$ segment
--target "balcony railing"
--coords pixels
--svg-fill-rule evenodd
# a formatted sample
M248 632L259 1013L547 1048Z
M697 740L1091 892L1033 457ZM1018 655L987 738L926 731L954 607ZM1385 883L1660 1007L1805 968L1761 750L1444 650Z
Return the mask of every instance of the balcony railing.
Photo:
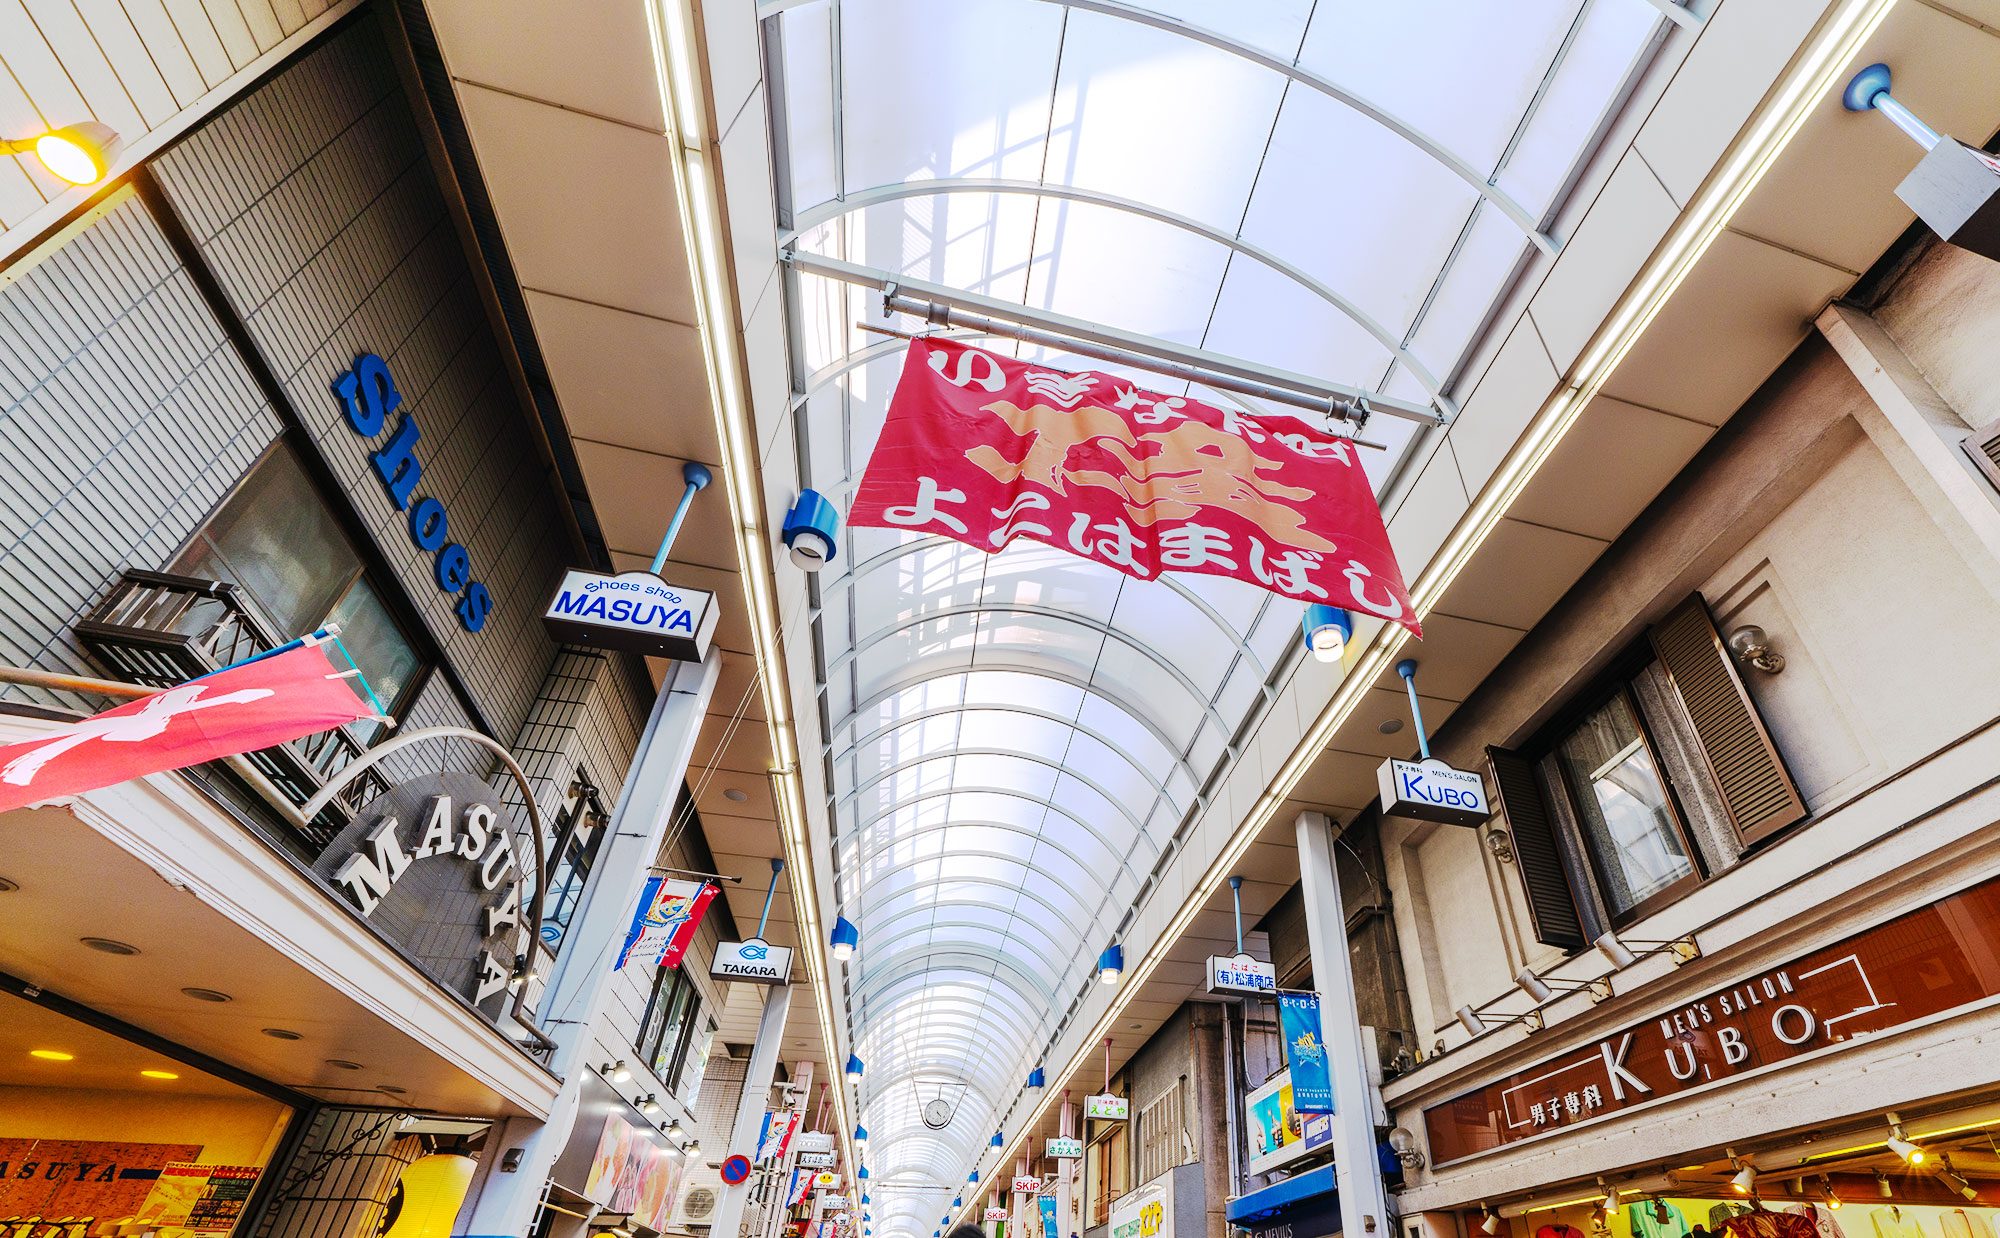
M80 641L115 678L159 688L171 687L275 648L283 642L236 585L135 569L126 570L96 610L73 626ZM294 806L302 805L364 751L364 746L345 730L336 728L245 756ZM280 839L307 861L319 854L362 805L388 789L386 780L373 768L353 780L307 827L282 826ZM214 766L216 771L229 778L225 767Z

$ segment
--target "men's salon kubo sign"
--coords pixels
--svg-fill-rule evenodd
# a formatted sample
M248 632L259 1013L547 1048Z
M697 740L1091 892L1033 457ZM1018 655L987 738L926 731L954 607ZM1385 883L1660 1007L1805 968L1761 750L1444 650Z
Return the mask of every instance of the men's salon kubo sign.
M397 942L438 982L463 996L488 1017L497 1019L517 955L530 948L523 903L524 867L534 867L533 843L518 839L493 787L467 774L443 773L403 782L367 805L313 864L316 874L342 893L368 922Z
M1378 769L1378 787L1382 796L1382 815L1476 827L1491 816L1483 782L1477 773L1459 770L1433 758L1418 762L1390 759Z

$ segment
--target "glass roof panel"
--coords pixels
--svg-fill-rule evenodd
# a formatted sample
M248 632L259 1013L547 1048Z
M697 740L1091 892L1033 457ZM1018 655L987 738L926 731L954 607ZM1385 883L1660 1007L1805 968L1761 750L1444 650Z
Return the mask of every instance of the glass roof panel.
M1206 28L1257 50L1246 55L1127 17L1034 0L838 0L818 0L783 10L784 118L791 212L815 212L794 245L855 263L1420 401L1451 386L1530 247L1522 226L1481 193L1488 176L1538 219L1552 210L1662 25L1647 0L1558 0L1527 8L1464 0L1335 5L1306 0L1159 0L1150 12ZM839 557L816 581L815 640L839 909L861 929L862 950L842 973L852 1042L872 1067L861 1094L875 1177L936 1184L878 1205L881 1238L919 1238L949 1201L1068 1008L1092 982L1094 960L1227 755L1226 742L1267 709L1266 687L1297 657L1299 607L1233 581L1198 576L1143 583L1026 541L993 558L946 540L847 526ZM813 379L804 393L800 481L846 506L880 431L903 349L856 324L882 322L880 292L803 274L787 281L789 343ZM1422 444L1413 422L1376 415L1360 432L1360 457L1379 490L1401 475ZM1108 370L1155 390L1186 392L1189 384L1002 338L985 345L1054 366ZM943 1090L958 1098L964 1119L939 1134L921 1128L919 1103ZM1415 138L1368 118L1335 96L1346 91L1392 113ZM1302 66L1290 75L1257 62L1258 54Z

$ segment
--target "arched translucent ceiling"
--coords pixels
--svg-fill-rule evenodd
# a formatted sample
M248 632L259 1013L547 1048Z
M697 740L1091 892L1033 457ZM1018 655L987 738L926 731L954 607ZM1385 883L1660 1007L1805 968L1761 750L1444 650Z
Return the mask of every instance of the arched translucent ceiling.
M799 249L1419 401L1444 401L1504 290L1539 243L1568 185L1665 24L1651 0L1396 0L1159 0L1145 8L1114 0L765 0L780 215ZM1113 941L1245 725L1266 707L1296 645L1298 607L1229 580L1191 576L1141 582L1026 541L994 557L939 538L849 528L835 564L815 579L814 618L839 911L861 929L862 949L843 976L854 1049L870 1066L860 1091L877 1234L905 1238L936 1228L1024 1083L1091 982L1098 950ZM879 294L793 272L784 279L801 479L845 507L879 432L902 348L856 326L881 320ZM1414 424L1375 418L1363 456L1381 486L1414 441ZM989 345L1054 365L1116 368L998 340ZM943 1131L926 1129L919 1110L940 1096L956 1108Z

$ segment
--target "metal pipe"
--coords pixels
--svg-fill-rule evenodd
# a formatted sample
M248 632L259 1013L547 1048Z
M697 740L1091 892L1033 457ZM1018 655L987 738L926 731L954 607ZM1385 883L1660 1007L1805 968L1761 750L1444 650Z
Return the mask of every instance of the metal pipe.
M1941 135L1913 113L1886 90L1874 96L1873 106L1928 152L1940 143Z
M911 278L817 254L787 248L780 257L793 270L884 292L886 306L922 316L937 324L951 323L1188 379L1205 385L1337 415L1364 399L1368 409L1432 425L1444 424L1447 418L1426 405L1260 365L1223 354ZM1222 382L1224 378L1255 384L1251 389Z
M1431 758L1426 729L1422 716L1415 680L1418 663L1413 659L1405 659L1397 664L1396 671L1405 680L1421 759L1427 761Z
M675 543L695 494L706 487L712 479L711 471L704 465L690 461L683 464L684 489L648 571L657 576L661 572Z

